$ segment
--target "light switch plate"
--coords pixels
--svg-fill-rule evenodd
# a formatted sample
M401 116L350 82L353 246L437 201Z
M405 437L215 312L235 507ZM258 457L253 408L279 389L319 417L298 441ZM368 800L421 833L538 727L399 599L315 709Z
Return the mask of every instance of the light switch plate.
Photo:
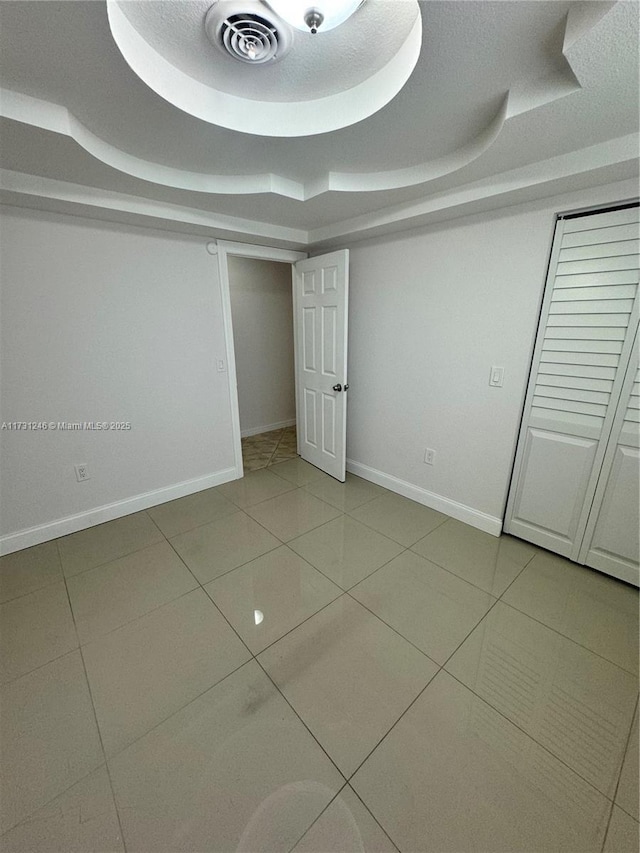
M504 378L504 368L497 366L491 366L489 383L491 387L502 387Z

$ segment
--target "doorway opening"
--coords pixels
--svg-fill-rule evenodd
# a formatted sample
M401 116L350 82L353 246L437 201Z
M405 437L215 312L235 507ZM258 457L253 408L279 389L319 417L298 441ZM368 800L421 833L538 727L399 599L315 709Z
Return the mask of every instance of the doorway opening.
M235 465L238 479L247 471L272 464L292 448L297 456L293 332L293 263L307 257L303 252L219 240L214 249L217 254L226 342Z
M349 252L343 249L310 258L299 252L245 244L220 242L208 244L208 251L217 255L225 330L234 454L237 479L244 475L242 440L257 434L288 429L297 421L295 440L297 454L305 461L344 483L346 475L346 431L348 274ZM265 282L285 281L276 267L285 264L290 275L289 299L285 303L283 286L280 314L272 315L254 296L252 308L248 312L240 306L250 292L257 293ZM266 467L275 455L292 451L293 436L280 434L273 449L259 448L255 462ZM292 393L296 412L270 407L273 402L290 399ZM235 316L232 310L231 273L243 286L234 292ZM277 371L266 355L277 351L282 369ZM276 262L270 266L236 263L235 259ZM252 364L247 372L241 364L239 376L236 361L243 361L249 353ZM294 358L290 357L289 331L292 326ZM254 410L258 396L264 405L257 415ZM269 321L269 316L278 316L276 329ZM282 325L284 312L291 318L286 327ZM287 338L286 346L278 351L281 338ZM258 339L262 341L265 349L259 354ZM243 398L242 426L240 394ZM245 325L242 313L250 318ZM240 341L234 346L236 335Z
M291 265L283 262L231 255L228 259L229 288L233 329L240 428L244 471L254 471L297 457L293 319L292 276Z

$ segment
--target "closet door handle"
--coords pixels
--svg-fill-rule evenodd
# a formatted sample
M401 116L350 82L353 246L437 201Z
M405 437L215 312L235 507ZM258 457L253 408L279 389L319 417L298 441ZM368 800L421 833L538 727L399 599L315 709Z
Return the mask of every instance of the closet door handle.
M342 386L339 382L338 384L335 384L331 389L337 392L343 391L342 390Z

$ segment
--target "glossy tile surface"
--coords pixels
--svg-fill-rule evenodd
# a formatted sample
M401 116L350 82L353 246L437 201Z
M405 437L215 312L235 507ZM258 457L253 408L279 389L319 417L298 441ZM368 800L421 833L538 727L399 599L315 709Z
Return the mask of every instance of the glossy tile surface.
M611 799L615 790L637 698L638 681L627 672L499 601L466 640L446 665L447 670Z
M315 528L340 515L340 511L301 489L297 489L248 508L247 513L276 536L280 541L286 542Z
M198 583L173 550L166 542L162 542L68 579L68 589L79 639L81 643L85 643L126 624L197 587Z
M172 545L199 581L204 584L225 573L279 546L280 542L262 526L243 512L237 512L217 521L194 529L171 539Z
M450 519L412 546L412 550L424 557L493 595L500 596L536 553L535 547L513 537L505 535L496 537L453 519Z
M413 545L421 538L447 520L447 516L420 504L398 495L387 493L369 502L360 507L350 511L350 515L377 531L407 547Z
M65 853L87 853L92 850L113 853L124 850L119 824L106 767L103 766L73 786L0 838L0 848L6 853Z
M346 481L342 483L331 477L319 479L304 486L307 491L344 512L354 509L383 494L384 490L378 486L352 474L348 473L346 477Z
M601 850L611 802L479 698L444 672L440 672L350 782L400 850L432 852L512 851L556 853L561 850L589 853Z
M140 512L80 531L57 540L64 574L68 577L111 561L161 541L163 536L146 512Z
M433 662L348 596L343 596L312 617L260 655L259 661L345 776L351 775L439 669Z
M11 555L0 562L2 665L12 679L1 685L0 850L68 853L255 853L399 851L403 853L561 853L640 852L634 847L638 800L637 667L637 590L508 537L491 537L350 475L342 485L298 458L279 460L295 450L295 431L281 430L254 443L268 467L235 482Z
M1 766L0 829L6 830L25 819L99 766L104 760L80 653L75 651L4 686L0 692L1 724L0 728Z
M342 588L346 590L358 583L373 572L402 552L402 546L346 515L343 515L303 535L288 542L289 547L321 571Z
M127 848L136 851L289 851L343 784L343 779L256 663L250 662L113 759L110 765Z
M350 594L439 664L443 664L495 602L494 598L408 550L352 589Z
M19 596L27 594L62 579L62 571L58 551L57 543L53 541L34 546L5 556L0 557L0 603L8 601Z
M34 592L0 605L0 682L5 683L63 655L77 647L78 643L64 581L59 581Z
M248 659L248 652L203 591L198 589L85 646L83 652L101 734L107 755L113 755L213 685Z
M586 569L547 552L538 552L504 595L504 601L636 675L638 671L638 590L599 573Z
M636 820L640 820L639 807L639 752L638 711L636 710L630 737L620 777L620 781L615 800L617 804Z
M163 533L165 537L169 538L198 526L209 523L237 511L237 507L229 501L214 487L176 500L165 503L148 510L150 516Z
M367 853L396 853L396 848L351 788L347 785L317 820L293 849L292 853Z
M314 466L299 458L295 458L287 461L281 462L270 467L271 472L288 481L297 486L303 486L322 479L327 478L327 475Z
M295 488L294 484L284 480L267 470L257 470L249 472L242 478L218 487L218 491L229 500L241 508L244 508L282 494Z
M640 826L637 821L632 818L622 810L614 805L603 853L638 853L640 846Z
M206 586L207 591L223 613L255 655L341 594L341 590L287 547L281 547L215 580Z

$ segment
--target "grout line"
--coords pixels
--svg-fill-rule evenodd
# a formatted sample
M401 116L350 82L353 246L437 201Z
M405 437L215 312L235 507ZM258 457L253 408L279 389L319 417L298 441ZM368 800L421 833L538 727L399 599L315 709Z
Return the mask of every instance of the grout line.
M355 776L372 755L398 724L404 717L410 709L418 700L429 686L441 672L443 668L438 664L438 669L400 715L396 720L382 736L365 757L357 766L347 779L350 784Z
M146 731L135 738L124 746L108 756L105 754L107 766L123 753L140 741L153 731L184 710L203 696L229 678L249 663L253 658L249 658L237 666L231 671L203 690L192 698L186 701L185 704L174 710L161 720L154 724Z
M0 609L5 605L9 604L52 586L62 580L65 580L61 570L60 576L47 582L43 585L13 597L0 602ZM51 540L55 542L57 540ZM0 567L0 572L2 571Z
M283 634L253 655L256 659L264 652L271 648L298 628L320 613L347 593L344 593L341 589L337 595L313 613L305 618Z
M341 777L346 783L347 777L341 770L309 727L305 721L296 710L287 697L279 687L257 657L253 658L277 691L280 694L291 710L309 733L314 740ZM344 785L341 785L340 790L344 789Z
M489 707L509 724L513 726L542 749L570 771L574 775L587 785L594 791L606 800L613 803L612 797L604 793L591 781L587 779L577 770L556 754L546 745L537 739L534 735L523 728L500 709L494 705L484 696L478 693L472 688L450 672L445 669L444 672L464 688Z
M387 837L394 847L400 852L400 845L396 843L396 842L378 819L370 807L366 803L362 797L348 781L347 785L363 806L371 816L380 829Z
M577 645L624 672L639 681L639 677L638 672L627 669L626 667L614 661L571 637L528 613L513 604L506 601L501 601L501 603L513 609L548 629L553 631L561 636Z
M115 810L123 849L124 853L128 852L121 819L111 775L107 760L102 734L99 723L92 690L77 629L77 626L66 580L65 577L65 588L78 643L78 650L80 655L85 681L91 704L96 731L98 735L101 750L104 761L109 782L113 805Z
M633 730L636 716L639 712L639 702L637 698L632 719L631 724L622 753L622 758L618 772L617 780L612 798L612 803L606 829L603 838L603 842L601 850L604 851L604 849L612 820L614 807L616 806L616 799L618 792L624 764L629 747L630 742L633 735ZM629 814L621 806L617 806L626 814ZM635 820L632 815L628 815L631 817Z
M95 566L91 566L80 571L68 575L65 573L63 567L63 576L65 581L68 579L72 579L108 565L118 560L123 559L146 549L162 543L162 539L157 541L145 544L132 550L101 563ZM57 538L56 540L51 540L58 542ZM162 535L164 539L164 534L162 534Z
M444 519L422 536L421 536L414 542L408 545L393 538L390 534L382 532L362 519L352 514L363 507L361 506L369 506L376 500L386 497L386 495L378 495L370 501L363 505L344 512L345 515L347 515L377 533L384 536L397 544L402 546L405 550L409 550L415 546L420 541L421 541L451 519L449 516L445 516ZM408 498L403 498L406 500L416 504L416 505L425 509L431 509L424 505L412 500ZM394 495L397 497L405 497L387 490L390 495Z
M170 538L175 538L203 527L223 520L241 511L239 507L221 493L219 494L230 506L230 511L209 519L203 523L199 523L187 529L172 533L170 537L164 533L157 522L149 515L150 518L161 534L168 542ZM213 491L219 487L210 487ZM175 500L182 500L181 497ZM193 495L187 495L186 497L190 497ZM155 507L149 508L154 509Z
M288 848L288 853L291 853L304 837L340 795L348 786L346 780L344 784L339 790L330 800L327 804L312 822L297 839L292 847Z
M0 690L5 688L23 678L30 675L59 660L75 652L79 651L80 647L79 642L78 645L73 648L66 651L52 659L40 664L25 672L24 672L17 676L6 681L0 683Z
M67 793L74 787L85 781L91 776L104 767L106 771L106 760L105 760L89 771L41 805L36 806L35 809L26 816L21 818L18 822L0 832L0 839L4 839L7 835L16 829L28 823L33 822L35 815L41 810L48 807L57 799L63 796ZM28 848L29 853L35 853L35 848ZM4 852L5 848L0 845L0 849ZM21 849L28 850L25 847ZM102 853L102 851L97 852Z
M198 590L198 585L179 594L163 602L150 610L146 611L107 631L94 636L83 642L79 642L79 648L85 648L92 644L100 641L146 617L153 614L167 606L176 602L181 599Z

